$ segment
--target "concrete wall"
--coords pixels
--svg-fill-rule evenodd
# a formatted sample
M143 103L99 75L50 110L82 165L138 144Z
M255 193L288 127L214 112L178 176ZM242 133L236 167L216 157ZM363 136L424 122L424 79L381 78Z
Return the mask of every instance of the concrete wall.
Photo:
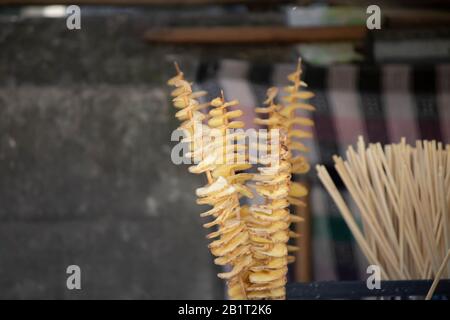
M194 189L205 181L188 173L186 168L173 165L170 160L170 134L177 125L168 99L165 81L174 72L171 66L172 54L183 50L144 44L139 37L145 26L129 15L113 14L107 17L83 17L81 31L68 31L64 19L11 19L4 15L0 20L0 298L170 298L205 299L222 297L222 284L217 279L199 214L201 208L195 204ZM66 267L72 264L80 265L82 272L82 291L66 290ZM184 60L183 64L188 73L193 69L194 61Z

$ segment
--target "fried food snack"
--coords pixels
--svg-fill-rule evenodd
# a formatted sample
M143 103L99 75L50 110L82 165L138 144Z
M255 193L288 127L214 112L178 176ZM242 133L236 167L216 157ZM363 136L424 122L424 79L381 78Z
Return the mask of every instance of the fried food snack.
M314 122L310 118L296 116L295 111L300 108L313 111L313 107L302 102L302 100L312 97L312 93L300 90L307 85L300 80L301 72L300 60L296 71L287 77L293 84L286 87L287 96L283 97L284 105L274 103L278 93L278 88L270 88L267 92L266 107L255 109L262 117L255 119L255 123L271 130L270 146L264 151L269 152L268 159L261 159L260 163L266 165L258 168L259 174L254 177L256 192L266 200L264 204L253 205L250 209L251 215L247 220L254 257L254 263L250 270L249 280L251 284L248 289L248 297L258 299L285 299L286 295L285 289L287 269L287 264L295 260L295 256L288 256L289 252L298 251L297 247L288 245L289 238L298 238L299 235L290 230L290 224L302 221L301 217L291 214L289 205L305 206L305 202L300 199L307 195L308 191L306 187L299 183L291 181L292 174L303 174L309 171L310 167L306 158L302 155L292 156L293 151L298 152L307 152L308 150L300 139L312 137L311 132L302 130L298 126L312 126ZM277 139L273 138L274 132Z
M211 252L217 258L213 261L218 265L227 266L231 271L219 273L218 277L227 281L228 294L231 299L247 299L248 269L253 262L249 242L249 235L245 221L241 216L241 206L238 198L243 196L252 197L253 195L250 189L244 185L247 180L252 178L251 174L235 172L249 169L252 165L245 163L245 147L236 143L241 135L229 133L229 129L242 128L244 123L233 120L243 115L241 110L228 111L229 107L238 105L238 101L226 102L223 96L215 99L205 105L213 107L208 117L199 110L205 107L195 99L205 94L201 92L193 92L190 84L185 80L182 72L178 70L178 74L167 83L176 87L172 92L174 107L181 109L176 114L177 118L182 121L180 128L188 134L185 141L190 143L188 156L199 161L188 168L191 173L200 174L205 173L208 179L207 185L196 190L197 204L213 206L208 211L201 213L201 217L212 217L211 221L204 224L204 227L215 229L206 237L213 240L208 246Z
M267 94L266 107L255 110L266 118L256 119L255 122L277 132L276 139L269 139L267 144L257 144L258 151L265 149L267 154L257 159L260 166L256 175L244 171L252 168L246 145L240 143L246 136L241 132L230 132L231 129L243 129L244 123L238 120L242 113L236 100L226 101L223 94L207 103L200 103L197 99L206 95L204 91L193 92L191 85L176 65L177 75L168 81L169 85L175 87L171 94L174 107L178 110L175 115L181 122L179 129L185 133L183 141L189 144L189 152L185 155L195 162L189 168L190 173L205 174L208 181L206 185L196 190L198 204L212 207L199 215L210 219L203 227L214 229L206 236L213 241L208 246L212 254L216 257L214 261L217 265L225 266L229 270L218 274L219 278L226 280L228 296L232 299L285 299L286 295L285 288L288 263L295 259L287 254L298 249L288 244L290 238L300 236L290 230L291 223L301 221L301 218L290 213L289 205L304 206L303 197L307 195L307 188L301 184L292 181L292 174L303 174L309 170L309 164L303 155L292 156L293 152L308 152L306 146L302 143L302 139L312 137L310 133L299 128L299 126L312 126L313 122L309 118L295 116L295 110L300 109L313 110L312 106L303 102L313 94L300 89L306 85L300 80L301 70L299 61L298 69L287 77L293 84L285 88L287 95L283 98L285 104L276 105L275 100L278 93L277 88L270 88ZM253 198L253 192L246 184L248 180L253 180L255 190L264 200L264 204L255 204L249 207L241 205L240 197ZM208 114L201 110L210 107Z

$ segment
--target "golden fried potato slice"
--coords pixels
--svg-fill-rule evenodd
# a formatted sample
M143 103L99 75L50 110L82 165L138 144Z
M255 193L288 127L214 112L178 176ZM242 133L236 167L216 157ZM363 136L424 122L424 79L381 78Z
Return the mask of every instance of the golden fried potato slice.
M246 255L241 258L238 261L231 271L223 273L218 273L218 277L222 279L229 279L237 275L243 270L251 264L253 260L251 256L252 255Z
M250 213L262 213L268 215L269 215L273 213L273 210L266 205L252 205L249 209Z
M306 207L306 203L303 201L299 199L292 197L287 197L287 199L289 203L290 204L296 206L302 207Z
M241 282L235 282L233 283L229 283L227 292L230 299L237 300L243 300L247 298L244 290L245 290L240 283Z
M255 118L254 121L255 124L265 126L274 126L282 124L284 119L281 117L275 114L266 119Z
M304 145L303 143L296 141L290 141L289 145L289 149L292 150L294 150L302 152L309 152L309 148Z
M241 233L231 241L225 245L215 248L211 248L211 251L213 255L218 256L218 257L223 256L231 252L237 248L239 246L245 243L246 243L249 238L249 236L247 232L243 233Z
M190 95L186 95L182 96L180 95L172 100L172 102L175 108L182 109L187 107L191 105L195 105L198 104L198 103L199 102L194 99L190 98Z
M231 232L236 228L238 228L240 225L244 223L245 222L235 219L227 219L223 224L220 229L207 235L208 240L209 239L214 238L226 233Z
M278 287L280 288L275 288L270 290L258 291L253 291L248 293L247 295L248 299L284 299L285 295L285 288L283 287Z
M299 238L300 236L300 234L293 231L289 231L289 237L292 238Z
M294 103L300 100L306 100L311 98L315 96L314 95L312 92L306 91L300 91L295 92L292 92L288 95L283 97L282 100L287 103Z
M287 282L286 277L282 277L278 279L270 282L265 283L251 284L251 285L247 287L247 291L255 291L268 290L285 286Z
M266 186L258 186L258 184L255 188L258 193L270 199L282 199L288 196L289 192L289 186L287 185L280 186L280 187L275 189L273 188L269 188Z
M277 110L277 106L275 105L271 105L273 106L263 107L258 107L254 109L256 113L260 113L264 114L273 112Z
M197 201L198 204L209 204L213 205L216 203L221 201L224 197L228 197L233 194L237 192L237 190L232 186L228 186L227 188L215 193L208 196L202 198L198 198Z
M251 227L248 229L259 234L272 234L279 231L283 230L287 230L289 228L289 224L287 222L281 221L275 221L277 222L270 223L270 225L266 228Z
M212 227L216 225L220 225L230 218L235 216L235 211L238 210L237 205L235 204L231 207L225 208L221 213L221 214L216 216L218 217L212 221L208 223L203 224L203 227L208 228Z
M214 178L216 178L220 176L224 176L225 177L230 176L231 172L246 170L251 168L253 166L250 164L245 164L238 163L234 164L226 164L218 166L217 167L213 169L212 174Z
M277 87L269 87L271 88L267 89L266 94L267 97L265 101L264 100L264 104L268 104L272 103L276 96L277 96L278 92L279 91Z
M240 246L233 251L224 256L216 258L214 261L215 264L220 265L225 265L229 264L233 261L234 261L239 257L243 255L249 254L251 251L250 245L246 245L244 246Z
M304 117L295 117L288 120L287 120L285 124L287 128L289 128L294 125L310 126L314 126L314 123L312 119Z
M271 249L267 250L257 250L257 252L263 255L273 257L282 257L287 255L288 251L288 250L287 246L283 243L276 243Z
M250 233L250 238L251 242L253 242L263 244L271 244L272 242L272 240L267 238L268 237L260 236L254 233Z
M256 283L254 284L262 283L266 283L277 280L281 278L285 278L285 276L287 272L287 268L286 267L277 270L261 271L249 274L249 279L251 283Z
M223 114L223 109L212 109L209 113L209 114L212 118L208 121L208 125L211 127L219 127L226 124L229 120L230 119L238 118L239 117L243 114L242 110L235 110L224 113Z
M180 72L177 73L174 77L170 78L167 82L167 84L171 86L175 86L178 81L184 80L184 73L180 71Z
M217 216L221 211L226 209L227 208L231 205L232 205L233 200L229 198L225 198L215 204L215 206L211 209L207 211L200 214L200 217L215 216Z
M294 157L289 160L291 164L304 163L308 163L308 161L306 157L301 155L299 156Z
M274 221L288 220L287 219L289 216L289 211L285 209L281 209L275 210L268 214L264 212L260 211L260 209L256 209L257 207L254 208L257 210L252 210L253 206L250 210L253 217L259 220L275 222Z
M289 206L289 202L288 200L283 198L284 199L277 199L272 201L270 205L271 208L275 210L277 209L281 209L285 208Z
M283 183L287 183L290 179L292 174L288 173L284 173L286 174L270 175L257 175L254 180L260 182L257 184L262 184L273 185Z
M250 269L252 271L260 271L265 270L278 269L282 268L286 266L288 261L287 262L287 257L282 257L278 258L274 258L269 260L267 264L261 265L252 266Z
M304 222L305 220L304 218L297 215L291 214L289 218L291 223L295 223Z
M281 230L283 231L279 231L273 234L271 238L273 242L274 243L287 243L289 240L289 235L288 230Z
M293 164L291 172L294 174L304 174L310 171L310 167L309 163L297 163Z
M291 138L295 137L296 138L302 138L300 139L307 138L311 138L313 137L312 132L298 129L294 130L290 130L288 133L288 137Z
M296 182L292 182L290 185L289 192L289 196L297 198L303 197L307 195L308 195L308 190L303 184Z
M201 162L196 165L191 166L188 168L189 172L197 174L212 170L216 167L217 155L218 154L212 153L208 155L201 161Z
M285 162L281 162L280 165L272 167L262 167L258 168L258 171L263 175L277 175L283 172L289 172L291 167L289 163Z
M224 177L220 176L213 183L208 185L205 187L197 188L196 191L196 195L200 197L204 197L208 196L212 194L215 194L223 190L229 186L228 182L227 181Z
M226 108L231 106L235 106L239 104L239 101L237 100L233 100L228 102L224 102L222 98L221 97L217 97L211 101L211 105L217 108Z
M294 103L289 103L285 108L280 111L281 114L286 117L290 117L295 110L300 109L311 111L315 111L315 107L309 104L303 103L298 103L292 102Z
M231 176L226 177L227 181L231 184L239 183L240 184L244 183L254 177L254 174L248 173L238 173L240 174L235 174Z
M245 224L241 224L232 231L225 234L219 239L214 241L207 246L210 248L216 248L220 246L226 245L228 243L240 234L245 228Z

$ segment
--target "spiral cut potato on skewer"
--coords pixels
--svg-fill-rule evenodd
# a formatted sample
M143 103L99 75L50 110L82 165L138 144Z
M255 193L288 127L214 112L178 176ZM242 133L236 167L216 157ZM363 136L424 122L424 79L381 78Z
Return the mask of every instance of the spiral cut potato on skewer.
M307 131L299 130L298 126L313 126L312 122L309 118L295 116L295 110L300 109L313 110L313 107L299 101L311 97L312 93L299 90L305 85L300 79L301 71L299 62L298 69L287 78L294 84L285 88L288 94L284 97L286 105L277 105L274 101L278 90L274 88L268 89L268 98L265 102L267 108L257 108L256 112L268 115L267 119L257 119L256 123L263 125L270 129L276 129L277 135L264 145L258 144L258 152L264 148L269 153L257 159L262 166L258 168L259 173L255 175L243 172L251 167L246 146L239 143L247 137L241 132L230 132L231 129L243 129L244 123L237 120L242 114L242 110L228 108L238 106L238 101L225 101L223 94L210 102L202 104L197 99L205 95L204 91L195 92L176 64L177 75L167 82L176 88L171 93L174 105L178 110L175 115L181 122L180 128L187 135L182 139L189 144L189 151L186 156L195 161L189 168L190 173L200 174L205 173L208 180L208 184L196 190L197 204L213 206L208 211L201 213L201 217L210 217L211 221L203 225L207 228L215 228L206 236L213 241L208 246L215 258L214 263L230 268L228 272L218 273L219 277L227 281L228 296L232 299L285 299L286 295L285 291L287 264L294 260L287 253L298 248L288 245L289 238L299 236L289 229L291 223L301 221L301 217L290 214L289 205L305 205L299 198L307 195L307 190L303 185L291 181L292 173L306 173L309 169L309 165L304 156L292 157L292 151L307 152L307 148L298 140L312 136ZM264 204L248 206L241 206L240 197L253 197L253 192L244 184L252 178L255 183L255 189L265 200ZM208 114L200 110L208 107L212 107Z
M204 154L204 141L209 140L209 127L203 123L206 117L200 110L208 107L209 103L200 104L197 99L208 94L204 91L193 92L192 88L190 83L184 79L184 74L179 69L176 63L177 75L169 80L167 84L176 88L170 93L173 98L172 102L174 106L178 110L175 115L177 119L182 122L178 129L184 131L184 137L182 141L189 143L189 153L183 156L188 157L195 162L196 162L202 159Z
M266 115L266 119L257 118L254 123L265 126L269 129L284 129L287 135L286 142L287 148L290 153L288 161L291 165L291 174L305 174L310 170L310 166L306 157L301 154L293 156L294 153L307 153L308 149L302 142L302 140L313 137L311 131L301 129L304 127L312 127L314 124L312 120L304 116L296 116L296 110L300 109L308 111L313 111L316 109L311 105L303 102L303 100L308 99L314 96L312 92L302 90L302 87L308 86L300 79L302 72L301 65L301 61L299 60L296 71L288 75L288 80L292 81L292 85L286 86L284 89L288 94L282 98L284 104L276 104L275 99L278 94L278 89L273 87L267 91L266 107L262 108L256 108L256 112L262 115ZM308 194L307 188L301 184L296 182L291 182L287 199L289 204L303 207L306 203L300 199L304 197Z
M212 172L212 176L218 180L204 188L197 188L198 204L210 204L214 208L202 214L202 216L213 216L214 220L204 225L207 229L216 225L218 230L209 234L208 238L218 238L209 245L212 254L216 256L215 263L219 265L228 265L232 267L231 271L217 274L221 278L227 280L228 286L228 294L231 299L242 299L247 298L246 288L247 284L248 270L253 262L249 244L249 235L245 221L240 214L242 210L239 200L240 196L253 197L252 192L243 184L253 175L245 173L236 174L236 171L248 169L252 166L245 162L245 146L237 144L236 140L241 136L229 134L229 129L240 129L245 125L241 122L232 120L242 115L241 110L227 111L229 107L238 105L237 101L226 102L222 96L211 101L212 109L209 113L210 117L208 124L214 137L206 148L216 159L216 165Z
M288 160L289 154L286 143L287 136L283 128L279 134L279 141L270 145L271 154L277 154L278 160L266 167L258 167L259 174L254 177L256 191L266 199L266 204L257 204L250 207L250 213L246 219L250 235L250 239L254 262L250 269L248 293L248 298L261 299L285 299L285 289L288 259L289 224L291 220L287 198L291 176L290 172L291 166Z
M297 70L287 78L294 83L284 89L289 93L283 100L287 103L286 106L276 104L275 99L278 93L277 88L271 88L267 91L266 108L256 108L256 112L267 117L255 119L255 123L263 126L270 130L271 137L269 146L264 151L270 154L265 158L259 159L260 163L267 166L258 168L259 174L254 177L256 192L265 198L265 204L253 205L250 209L251 215L247 218L254 257L254 263L250 270L249 280L251 284L248 289L248 298L265 299L284 299L287 268L287 264L294 261L294 256L288 256L288 252L297 251L297 247L288 245L289 238L295 238L299 235L289 230L292 222L302 222L302 218L290 213L288 205L306 205L299 198L307 196L307 189L302 184L291 181L292 173L306 173L309 169L309 164L304 156L292 157L292 150L307 152L307 148L297 138L311 138L310 132L295 128L294 125L313 126L313 121L307 118L295 116L295 110L299 108L313 110L312 106L305 107L299 100L312 97L312 93L300 91L300 86L307 86L300 80L301 70L299 61ZM274 132L278 134L278 140L273 139Z
M260 108L256 108L256 112L262 115L267 115L266 119L256 118L254 123L265 126L269 129L277 129L284 128L287 134L287 147L291 154L295 153L307 153L309 150L302 141L313 137L311 131L301 129L304 127L312 127L314 124L312 120L304 116L297 116L295 111L299 109L309 111L314 111L315 109L312 105L302 101L315 96L312 92L301 90L308 85L301 80L302 69L301 68L301 61L299 60L296 71L288 75L288 80L293 83L283 89L288 94L282 98L283 104L276 104L274 101L278 94L278 89L273 87L268 90L265 103L268 107ZM305 203L299 198L306 197L308 190L301 183L291 183L288 198L290 204L298 206L305 206ZM303 154L290 157L289 161L292 165L291 174L305 174L311 169L307 159Z
M288 139L287 143L289 151L294 152L307 153L308 149L301 141L312 138L312 132L307 130L303 130L304 127L312 127L314 124L312 120L306 117L296 115L296 110L315 111L315 107L303 101L309 99L315 95L312 92L303 90L302 87L307 87L306 83L301 80L302 71L301 66L301 60L299 60L296 71L290 74L287 79L293 83L283 89L288 94L283 97L284 107L279 111L284 120L281 124L287 131L288 135ZM294 156L289 160L292 165L292 174L305 174L311 169L307 158L301 154ZM304 203L297 199L307 195L307 189L302 185L298 183L292 183L289 194L289 200L292 205L304 206Z
M247 298L246 292L248 269L253 260L250 249L248 231L244 220L241 216L241 208L239 200L241 196L252 197L252 192L243 184L253 175L245 173L236 174L236 172L250 168L250 164L245 163L245 147L236 143L243 134L229 133L229 129L240 128L244 126L242 122L232 120L243 115L241 110L227 111L229 107L238 105L238 101L225 102L223 96L215 99L209 105L213 106L208 118L198 110L204 107L195 99L203 94L192 92L191 86L184 78L180 70L174 78L170 79L168 83L176 87L172 94L175 107L180 108L176 115L182 122L180 128L190 135L184 140L190 143L189 156L200 161L189 168L190 172L198 174L205 173L208 179L208 184L196 190L198 198L197 203L211 205L213 208L201 214L202 217L212 217L212 221L203 225L207 228L217 228L207 235L207 239L214 239L209 246L211 253L218 258L214 260L216 264L230 267L231 271L218 274L219 278L227 280L229 298L234 299L243 299ZM207 119L209 124L204 123Z

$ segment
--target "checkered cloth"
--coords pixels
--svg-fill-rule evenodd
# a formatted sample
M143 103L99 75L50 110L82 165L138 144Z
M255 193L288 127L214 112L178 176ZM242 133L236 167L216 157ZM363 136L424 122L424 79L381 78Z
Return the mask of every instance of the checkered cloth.
M340 180L333 169L332 155L337 154L343 155L348 145L355 143L358 135L363 135L366 141L386 143L397 142L404 136L410 144L417 139L436 139L450 144L450 64L418 66L395 64L376 66L338 65L327 68L304 66L303 79L316 96L309 101L318 109L311 115L315 123L314 132L315 139L306 142L311 150L309 156L312 167L318 163L325 164L336 182ZM333 202L316 177L315 170L310 171L308 178L311 184L312 239L314 280L346 280L365 279L367 264ZM253 127L254 107L259 106L264 99L267 88L271 86L283 86L287 84L286 76L296 68L294 64L259 65L237 60L223 60L221 61L200 63L197 70L196 83L198 87L208 91L211 97L219 96L222 88L227 99L238 99L245 114L245 121L249 127ZM349 196L344 192L347 202L352 206ZM342 183L337 186L343 188Z

